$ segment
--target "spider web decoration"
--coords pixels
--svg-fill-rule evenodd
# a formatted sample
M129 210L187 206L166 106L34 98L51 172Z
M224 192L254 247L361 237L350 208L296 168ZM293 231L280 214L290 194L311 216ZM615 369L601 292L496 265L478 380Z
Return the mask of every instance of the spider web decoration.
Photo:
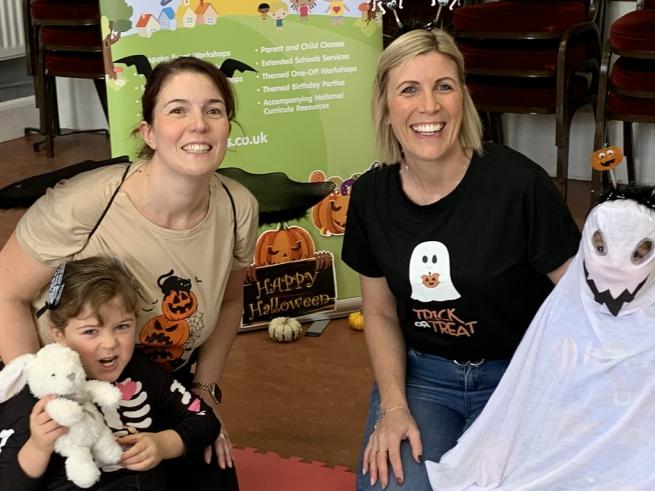
M195 313L186 319L187 324L189 328L189 337L186 342L184 346L185 351L192 351L204 327L204 313L196 311Z

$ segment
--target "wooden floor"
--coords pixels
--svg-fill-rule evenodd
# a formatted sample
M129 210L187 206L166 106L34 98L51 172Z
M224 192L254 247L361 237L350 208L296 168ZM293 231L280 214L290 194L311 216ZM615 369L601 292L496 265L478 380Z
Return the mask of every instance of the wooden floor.
M345 319L333 320L321 337L304 337L292 344L278 344L269 339L265 330L243 333L237 337L227 365L222 385L224 396L223 413L228 431L237 446L275 452L284 457L296 456L308 461L320 461L332 466L355 468L366 411L367 398L372 378L362 334L348 328ZM104 135L84 134L68 136L56 139L56 156L52 159L45 158L44 152L34 153L31 146L39 137L27 137L0 144L0 187L29 176L45 172L88 159L95 160L109 158L108 140ZM587 211L589 182L572 181L569 186L569 205L577 222L580 226ZM0 212L0 244L4 244L22 213L18 211Z

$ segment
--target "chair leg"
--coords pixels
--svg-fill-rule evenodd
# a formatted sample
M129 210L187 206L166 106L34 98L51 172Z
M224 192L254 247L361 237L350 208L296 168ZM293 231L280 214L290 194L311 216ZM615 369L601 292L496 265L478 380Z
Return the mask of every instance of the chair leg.
M492 118L494 119L495 137L495 141L500 144L505 144L505 140L503 124L502 113L492 113Z
M558 129L560 136L557 143L557 149L556 178L564 199L566 203L568 191L568 179L569 157L570 128L571 124L571 118L566 116L561 121L557 121L557 124L561 124L561 128Z
M46 144L46 153L47 157L54 157L54 142L55 120L55 114L58 110L56 103L56 93L53 86L56 84L55 78L47 74L44 74L44 101L45 132Z
M628 180L629 183L636 183L636 172L633 147L632 126L632 122L628 121L623 121L623 146L624 154L626 159Z
M106 87L105 80L103 79L93 79L94 84L100 100L107 122L109 122L108 115L108 107Z

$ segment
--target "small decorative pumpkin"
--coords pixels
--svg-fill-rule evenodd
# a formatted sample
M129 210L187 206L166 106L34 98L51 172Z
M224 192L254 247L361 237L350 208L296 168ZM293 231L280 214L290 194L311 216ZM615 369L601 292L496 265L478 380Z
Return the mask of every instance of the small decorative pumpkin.
M362 331L364 330L364 317L362 311L356 311L349 314L348 321L350 327L355 330Z
M591 161L593 169L600 171L606 171L615 168L623 161L624 155L622 149L617 146L609 146L592 152Z
M300 323L295 318L285 317L278 317L271 320L268 327L269 336L274 340L280 342L292 342L299 338L302 333L302 328Z
M260 235L257 241L255 253L255 266L278 264L312 257L315 252L315 248L313 240L308 231L298 226L288 226L283 222L276 230L269 230Z
M322 171L315 171L310 175L309 182L315 182L328 181L337 184L334 191L312 208L311 219L322 235L326 236L339 235L343 235L345 231L347 214L350 196L350 190L355 179L351 178L344 181L339 177L332 177L328 179Z

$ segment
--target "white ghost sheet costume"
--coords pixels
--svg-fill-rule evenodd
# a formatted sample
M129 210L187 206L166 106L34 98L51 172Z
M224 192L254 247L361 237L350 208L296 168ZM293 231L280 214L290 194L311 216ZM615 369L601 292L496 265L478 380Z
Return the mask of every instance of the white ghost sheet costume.
M580 250L565 274L534 318L499 385L480 416L439 463L426 462L432 488L439 491L528 490L559 491L655 491L655 287L655 211L630 199L604 202L593 209L585 224Z

